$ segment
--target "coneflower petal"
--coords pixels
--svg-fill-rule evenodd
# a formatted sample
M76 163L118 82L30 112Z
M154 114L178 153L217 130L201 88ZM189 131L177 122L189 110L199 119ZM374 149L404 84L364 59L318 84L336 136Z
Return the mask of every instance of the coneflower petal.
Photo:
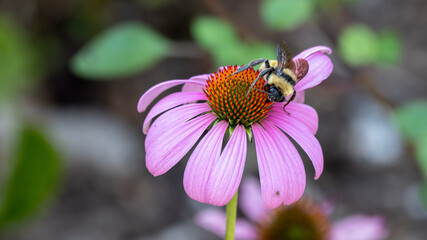
M305 101L305 92L303 89L302 91L298 91L296 94L296 96L294 100L292 101L295 103L304 103Z
M201 75L197 75L190 78L189 80L199 81L199 82L203 83L203 85L191 83L185 83L182 88L182 92L203 92L204 85L205 85L208 79L211 74L203 74Z
M290 121L297 121L306 126L309 131L314 135L318 129L318 124L319 120L318 115L315 109L308 105L300 103L295 103L293 102L286 106L286 111L290 113L290 114L283 112L283 103L278 104L274 104L270 113L269 117L267 119L272 116L282 119L286 123Z
M267 212L263 205L259 183L259 180L253 177L245 177L242 182L241 187L239 191L239 199L240 207L245 215L251 220L256 223L260 223L266 216Z
M288 186L287 191L283 193L285 195L284 200L284 204L291 204L297 201L302 195L304 191L306 184L306 176L304 166L301 158L298 152L293 144L284 133L270 122L265 120L260 123L264 126L266 131L274 141L277 146L277 149L280 155L280 160L285 161L285 168L283 174L285 184Z
M167 171L172 167L190 150L200 137L205 130L216 117L211 113L195 117L196 116L206 111L207 104L188 104L173 109L159 116L154 122L148 132L145 143L146 155L146 164L149 171L155 176L161 175Z
M315 169L315 179L319 178L323 170L323 154L322 149L318 141L311 132L307 129L306 125L299 123L295 121L288 121L286 122L276 116L272 114L268 119L270 121L274 124L280 128L297 142L307 154L312 162Z
M143 127L143 131L146 135L147 133L152 119L161 113L177 106L183 104L200 100L207 100L206 95L202 92L176 92L178 93L173 93L165 97L158 102L152 107L144 121Z
M221 121L214 126L201 140L191 155L188 161L184 174L184 188L187 194L193 199L203 203L209 203L210 200L207 194L207 185L215 162L220 156L222 144L225 132L228 126L228 121Z
M226 229L226 215L223 211L216 209L207 209L198 213L195 218L196 223L205 229L215 234L220 238L224 238ZM255 240L257 235L256 232L256 227L250 223L242 219L237 218L235 225L235 240Z
M145 111L146 109L155 98L164 91L175 86L182 84L188 83L205 86L206 85L202 81L185 79L179 79L177 80L172 80L163 82L156 85L152 87L143 94L139 100L137 106L137 111L141 113Z
M302 79L295 85L295 89L297 92L313 87L317 85L327 78L331 73L333 69L333 65L330 59L326 54L331 54L331 49L327 47L319 46L308 49L297 55L294 59L303 58L307 60L309 65L309 70L306 76Z
M245 164L247 148L246 132L244 127L241 125L237 125L230 139L224 149L219 158L215 163L207 185L208 196L210 204L220 206L227 204L235 194L240 184Z
M287 192L289 187L285 181L284 177L286 166L274 139L272 139L263 127L255 122L252 126L255 142L260 179L263 203L265 208L275 208L283 204L286 196L284 193Z
M332 51L329 47L319 45L321 46L317 46L309 48L303 51L294 57L293 59L297 59L301 58L305 59L311 55L315 53L319 52L330 55L332 52Z
M377 240L386 239L388 235L388 231L386 227L385 219L381 216L373 216L358 214L341 219L333 224L331 230L329 238L331 240L356 240L360 239L373 240Z

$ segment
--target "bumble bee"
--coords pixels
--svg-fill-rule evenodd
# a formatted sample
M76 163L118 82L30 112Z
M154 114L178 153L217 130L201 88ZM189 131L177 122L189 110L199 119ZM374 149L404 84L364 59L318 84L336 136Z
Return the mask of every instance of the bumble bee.
M245 65L237 69L232 75L246 70L262 63L259 69L259 75L252 83L246 95L246 97L258 81L262 76L266 81L263 91L259 89L254 89L263 92L268 93L267 97L269 101L282 102L286 100L286 97L291 96L288 101L284 104L283 109L286 113L285 107L295 98L296 94L294 87L298 81L302 79L307 74L309 67L308 62L304 59L299 59L293 60L288 46L286 42L282 42L277 45L277 60L270 60L262 58L253 60L247 65Z

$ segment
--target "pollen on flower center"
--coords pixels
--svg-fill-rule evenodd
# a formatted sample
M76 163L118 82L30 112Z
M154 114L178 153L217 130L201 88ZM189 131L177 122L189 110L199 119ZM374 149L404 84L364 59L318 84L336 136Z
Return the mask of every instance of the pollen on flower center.
M236 66L229 66L221 69L210 76L204 91L208 99L209 104L219 120L227 120L231 126L235 126L241 124L248 128L253 123L261 120L266 117L273 102L267 100L267 93L255 90L257 89L263 90L264 81L262 79L257 82L254 87L249 93L247 97L245 97L252 83L258 75L258 71L254 71L253 69L249 69L236 74L232 75L238 67Z

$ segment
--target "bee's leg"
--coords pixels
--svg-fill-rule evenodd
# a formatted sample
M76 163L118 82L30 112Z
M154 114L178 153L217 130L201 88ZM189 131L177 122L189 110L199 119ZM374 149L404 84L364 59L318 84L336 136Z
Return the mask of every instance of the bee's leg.
M290 99L285 103L283 107L283 111L284 111L290 115L290 113L285 110L285 108L290 102L294 100L296 95L296 92L295 89Z
M259 74L257 78L253 81L246 95L246 98L249 94L249 93L254 86L260 78L269 73L271 73L272 69L270 68L268 69L266 69L260 73Z
M268 60L263 58L259 58L261 59L256 59L252 61L247 65L243 65L245 66L240 67L233 73L228 76L230 76L241 72L260 64L263 62L267 61L268 63Z

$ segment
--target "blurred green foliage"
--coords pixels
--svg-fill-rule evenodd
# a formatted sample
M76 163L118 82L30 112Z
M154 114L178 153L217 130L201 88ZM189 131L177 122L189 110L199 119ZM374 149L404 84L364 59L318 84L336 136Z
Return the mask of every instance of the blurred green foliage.
M36 69L35 65L36 59L36 54L30 42L31 42L27 33L17 24L10 19L0 15L0 101L14 97L20 91L30 84L36 79Z
M261 17L265 24L272 30L277 31L288 30L292 30L298 27L308 20L312 16L315 5L315 0L297 0L299 1L291 0L265 0L261 2L260 10L261 12Z
M91 41L78 52L71 60L71 68L73 72L85 78L97 80L111 80L137 73L146 70L164 58L168 53L170 46L169 41L151 28L141 23L133 22L125 22L117 25L105 31Z
M400 59L402 54L403 48L403 44L400 35L396 32L390 30L386 30L386 31L381 32L379 41L380 41L379 58L380 61L387 63L397 63Z
M11 172L10 176L2 192L0 202L0 229L12 223L22 220L35 212L39 207L53 192L58 183L60 168L59 156L41 130L33 126L25 126L20 136L20 139L14 155L14 167Z
M421 100L406 104L397 109L396 113L398 122L400 126L401 130L406 138L414 144L415 148L415 155L418 162L421 170L424 177L424 185L421 190L423 202L427 208L427 100Z
M377 36L371 29L364 25L358 24L349 26L341 33L339 40L339 49L341 53L344 60L349 64L353 66L357 66L370 64L375 62L377 58L379 50L379 41Z
M363 66L376 63L396 63L400 58L402 50L402 44L399 35L391 31L385 31L380 34L378 34L367 26L362 24L356 24L346 27L339 37L339 42L338 46L343 59L350 65L354 67Z
M427 101L423 100L415 101L404 105L398 108L396 112L398 122L403 133L409 140L417 141L424 137L427 132Z
M223 20L214 17L204 16L195 19L191 27L191 32L196 42L210 52L218 66L231 65L241 65L246 64L250 61L257 58L275 58L275 46L269 43L255 42L244 42L239 39L235 30L230 24Z

